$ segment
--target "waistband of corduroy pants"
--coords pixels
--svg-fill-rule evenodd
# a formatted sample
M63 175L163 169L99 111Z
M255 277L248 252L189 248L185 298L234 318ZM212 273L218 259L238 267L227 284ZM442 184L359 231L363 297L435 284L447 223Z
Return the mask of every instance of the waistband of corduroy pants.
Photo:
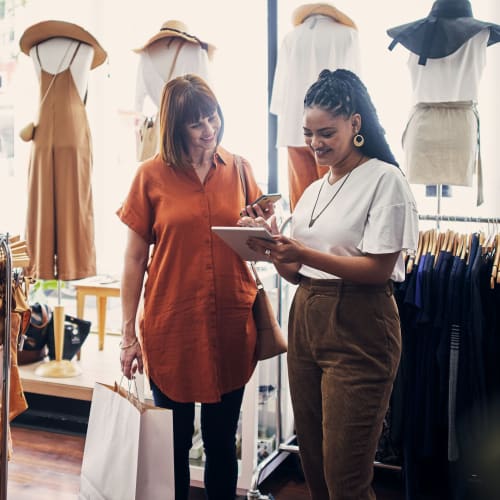
M300 275L299 285L304 288L311 290L327 290L331 292L339 291L346 292L378 292L383 291L387 292L391 296L394 288L392 280L388 280L385 284L361 284L350 282L340 279L322 279L312 278Z

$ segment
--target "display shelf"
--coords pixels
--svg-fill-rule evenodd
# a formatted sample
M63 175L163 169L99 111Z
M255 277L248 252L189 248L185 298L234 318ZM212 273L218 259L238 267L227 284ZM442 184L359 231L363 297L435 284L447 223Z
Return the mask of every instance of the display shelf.
M98 351L98 334L90 333L87 338L82 348L82 353L80 361L72 361L80 368L82 373L78 376L65 378L52 378L37 376L35 371L42 362L19 366L22 385L25 392L81 400L91 401L93 389L96 382L111 384L115 381L119 381L121 377L121 372L119 360L119 343L120 337L116 335L108 335L106 347L103 351Z

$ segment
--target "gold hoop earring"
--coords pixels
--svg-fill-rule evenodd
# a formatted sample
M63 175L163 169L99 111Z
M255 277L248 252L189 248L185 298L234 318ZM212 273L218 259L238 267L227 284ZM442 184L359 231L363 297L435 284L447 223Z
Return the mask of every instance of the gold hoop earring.
M358 133L353 137L353 143L355 147L359 148L363 146L365 142L364 136Z

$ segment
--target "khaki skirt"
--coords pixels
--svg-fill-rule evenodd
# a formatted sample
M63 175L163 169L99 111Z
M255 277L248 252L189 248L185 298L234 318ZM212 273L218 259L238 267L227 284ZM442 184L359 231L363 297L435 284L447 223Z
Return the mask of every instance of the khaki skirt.
M413 109L402 138L403 149L405 154L405 172L410 183L421 184L444 184L466 186L472 186L473 175L476 171L479 143L479 120L475 104L471 101L466 102L418 103Z

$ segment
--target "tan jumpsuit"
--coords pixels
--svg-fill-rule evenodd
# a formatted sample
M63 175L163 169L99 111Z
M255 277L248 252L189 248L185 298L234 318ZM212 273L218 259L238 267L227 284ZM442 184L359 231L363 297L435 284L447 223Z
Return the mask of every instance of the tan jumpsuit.
M38 279L51 279L72 280L96 275L93 204L91 187L92 161L91 138L85 107L74 82L70 69L80 45L76 48L68 68L57 75L51 84L54 75L41 70L40 95L45 96L40 105L39 120L33 140L28 175L28 198L26 239L34 274Z

